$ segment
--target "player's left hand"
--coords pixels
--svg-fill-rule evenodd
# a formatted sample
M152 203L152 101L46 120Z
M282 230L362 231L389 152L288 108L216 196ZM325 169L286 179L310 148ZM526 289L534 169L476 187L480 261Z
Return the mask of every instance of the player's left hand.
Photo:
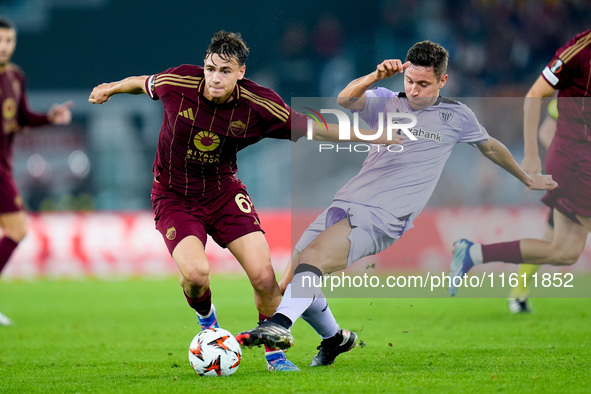
M65 125L70 123L72 118L70 109L73 105L73 101L69 101L62 104L57 104L51 107L47 114L49 120L52 124L56 124Z
M529 180L526 185L528 189L535 190L552 190L558 187L558 183L553 180L551 175L546 175L538 173L536 174L530 175Z

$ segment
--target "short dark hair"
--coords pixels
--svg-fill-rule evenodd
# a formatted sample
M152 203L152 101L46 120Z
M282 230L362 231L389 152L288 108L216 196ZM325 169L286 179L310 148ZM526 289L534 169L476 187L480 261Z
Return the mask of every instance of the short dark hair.
M210 44L206 50L205 54L205 58L213 54L217 54L222 59L227 61L235 58L240 66L244 65L249 54L249 49L241 37L240 33L227 32L222 30L215 33L211 40Z
M447 71L448 57L449 56L447 50L440 45L429 41L424 41L414 44L409 50L406 57L406 61L410 61L412 64L425 67L432 67L437 78L441 78Z
M6 18L0 18L0 28L7 29L14 29L16 30L15 26L13 22Z

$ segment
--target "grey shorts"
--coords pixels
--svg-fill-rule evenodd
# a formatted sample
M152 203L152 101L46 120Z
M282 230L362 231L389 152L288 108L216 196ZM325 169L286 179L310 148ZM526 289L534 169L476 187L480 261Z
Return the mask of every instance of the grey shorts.
M295 247L298 252L302 251L323 231L347 217L352 230L348 237L351 244L348 256L347 267L356 261L366 256L374 255L386 249L402 236L405 231L412 227L407 218L401 219L380 208L342 201L335 201L322 213L317 218L306 230Z

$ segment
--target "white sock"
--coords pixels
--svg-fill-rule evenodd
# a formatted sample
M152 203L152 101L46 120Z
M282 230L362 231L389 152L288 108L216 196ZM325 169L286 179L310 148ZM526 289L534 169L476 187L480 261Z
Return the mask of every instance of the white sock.
M476 244L476 243L471 246L469 250L469 254L474 264L475 265L484 263L483 262L482 245L480 244Z
M210 310L208 314L206 315L202 315L197 312L196 312L198 316L205 319L205 318L209 318L214 312L215 308L214 310L213 303L210 308Z
M278 349L279 350L267 350L266 346L265 349L265 355L266 357L271 356L277 354L283 354L283 351Z
M321 287L311 287L308 285L320 282L322 278L309 271L303 271L295 275L286 289L281 302L276 312L284 315L290 319L293 323L308 309L315 299L324 297L321 291Z
M339 331L339 326L330 309L325 298L317 298L301 316L323 339L329 338L335 335Z

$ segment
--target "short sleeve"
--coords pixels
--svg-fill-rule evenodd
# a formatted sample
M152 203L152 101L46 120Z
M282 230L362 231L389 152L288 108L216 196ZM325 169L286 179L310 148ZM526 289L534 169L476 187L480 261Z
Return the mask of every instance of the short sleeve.
M174 85L167 83L158 83L160 79L163 82L168 76L176 75L178 72L178 67L174 68L170 68L158 74L151 75L146 79L146 83L145 87L148 94L153 100L157 100L163 97L166 93L172 89Z
M560 57L562 53L566 47L563 47L558 50L553 58L543 70L542 73L543 78L555 89L560 89L564 83L564 75L566 74L565 69L565 65L563 61Z
M293 110L291 110L291 128L290 139L295 142L302 137L306 135L307 131L308 117L303 114Z
M196 87L201 77L198 75L202 69L201 67L192 65L181 65L176 67L170 68L162 72L150 76L146 79L145 86L146 91L150 97L154 100L162 99L166 94L172 91L178 91L184 88L190 89Z
M570 86L577 75L581 73L580 65L588 62L587 56L584 50L588 44L591 37L591 29L571 39L567 44L557 50L553 58L542 71L543 78L555 89L562 90Z
M487 141L491 138L485 128L480 124L472 110L466 106L462 104L462 108L463 110L461 114L462 120L462 125L460 137L459 142L468 143L472 145L478 145Z
M384 111L391 98L396 96L396 93L385 88L379 87L365 92L366 99L364 108L359 113L360 117L367 123L370 128L378 128L379 113Z

